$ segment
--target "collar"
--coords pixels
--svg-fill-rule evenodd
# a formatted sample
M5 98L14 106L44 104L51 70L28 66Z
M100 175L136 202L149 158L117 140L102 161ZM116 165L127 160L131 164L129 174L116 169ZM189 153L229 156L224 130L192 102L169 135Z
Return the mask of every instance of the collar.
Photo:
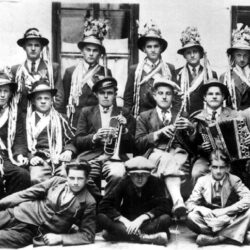
M224 182L226 178L226 175L225 175L222 180L219 181L219 182L222 188ZM217 182L212 176L211 174L211 180L213 188L216 182Z
M40 63L41 59L42 58L38 58L35 62L35 67L37 68ZM27 59L28 66L32 67L31 66L33 61L32 61L29 59Z
M212 114L214 110L207 106L206 110L207 114L212 115ZM216 116L220 115L222 112L222 107L219 107L216 111L215 109L216 113Z
M92 68L98 63L91 64L87 63L84 59L83 57L82 63L83 61L84 68L88 70L91 66Z
M171 109L172 106L171 106L166 110L165 115L165 117L170 121L172 116ZM156 106L156 110L159 118L160 118L161 121L163 117L162 116L163 110L158 106Z
M245 74L245 76L249 76L250 74L250 68L248 64L243 68L238 65L235 65L235 68L244 73L242 74Z
M192 65L187 64L188 67L190 72L193 72L193 68L197 69L196 70L196 73L197 75L200 69L200 65L199 63L196 67L190 66Z
M106 113L104 114L111 113L112 112L113 106L112 104L111 106L107 108L104 108L104 107L99 104L100 113ZM105 109L108 111L106 112L104 112Z
M39 117L39 118L43 118L49 115L50 112L49 112L45 114L38 111L35 111L36 113Z
M1 107L0 108L1 111L5 110L8 106L8 103L7 103Z
M154 67L158 65L160 61L160 59L158 59L154 64L150 59L146 58L146 64L147 64L151 67L153 68Z

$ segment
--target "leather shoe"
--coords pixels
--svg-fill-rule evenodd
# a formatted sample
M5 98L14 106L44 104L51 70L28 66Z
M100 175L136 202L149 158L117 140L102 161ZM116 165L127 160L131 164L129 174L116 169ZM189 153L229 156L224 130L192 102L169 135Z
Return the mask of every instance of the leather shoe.
M140 241L144 243L149 243L157 245L162 245L166 246L168 242L168 237L166 232L158 232L160 233L152 234L140 234Z
M175 217L180 218L183 216L185 216L187 211L186 207L183 201L182 200L178 200L174 205L172 209L172 212Z
M221 243L221 241L219 237L220 236L215 236L215 237L207 235L201 234L199 234L196 240L196 242L198 246L202 246L215 245Z
M250 231L247 231L245 238L245 243L249 245L250 245Z

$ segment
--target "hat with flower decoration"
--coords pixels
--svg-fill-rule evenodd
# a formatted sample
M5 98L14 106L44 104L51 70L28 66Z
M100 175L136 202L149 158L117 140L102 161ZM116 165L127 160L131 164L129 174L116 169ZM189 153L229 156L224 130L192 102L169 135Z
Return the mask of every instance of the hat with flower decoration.
M101 19L97 20L92 18L94 17L90 17L85 19L84 25L82 41L78 42L78 47L81 51L85 45L88 44L94 44L99 46L102 54L105 54L105 48L102 43L103 40L109 28L108 23L110 22L107 20Z
M247 26L244 27L244 30L243 28L243 24L238 22L237 27L232 33L232 45L228 50L227 48L227 52L230 56L231 55L233 51L237 49L244 50L250 50L250 28Z
M150 40L152 39L157 40L160 42L162 49L162 53L166 49L168 44L166 40L162 38L161 33L161 31L157 25L151 20L150 21L146 23L142 26L138 23L139 27L138 33L139 37L137 43L139 49L143 51L146 41Z
M23 47L26 41L32 39L36 39L40 41L42 45L43 46L44 46L48 45L49 41L48 39L42 36L37 28L31 28L27 30L26 31L24 34L23 38L19 39L17 42L18 45L22 47Z
M204 48L201 46L200 41L200 35L197 28L195 27L188 27L181 33L181 37L180 40L182 44L182 48L177 51L177 53L183 55L186 49L193 48L198 48L202 54L203 56L204 52Z
M7 67L5 67L1 69L0 70L0 86L9 85L12 92L12 93L16 92L18 86L17 85L15 82L10 68L6 66Z

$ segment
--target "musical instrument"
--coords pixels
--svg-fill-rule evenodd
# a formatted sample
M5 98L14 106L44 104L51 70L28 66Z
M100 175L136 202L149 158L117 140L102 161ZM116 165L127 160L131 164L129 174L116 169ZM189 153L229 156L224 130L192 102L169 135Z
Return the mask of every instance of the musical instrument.
M213 149L221 149L225 151L229 157L231 161L243 159L250 159L250 150L249 146L245 145L245 138L250 134L244 119L240 118L236 118L227 120L210 124L207 128L207 134L210 140Z
M121 138L122 134L123 126L119 121L117 118L119 116L115 116L110 118L110 127L113 127L118 130L118 135L116 138L115 132L113 132L110 130L109 134L108 134L104 144L104 152L109 155L113 155L112 156L109 160L114 161L121 161L119 154L120 150ZM122 115L122 112L121 113Z
M169 140L166 147L165 151L168 152L172 146L174 140L177 132L176 126L175 126L177 121L178 121L181 116L183 112L186 108L186 103L187 99L185 94L184 99L182 105L177 115L176 116L174 123L175 128L173 134L173 135Z

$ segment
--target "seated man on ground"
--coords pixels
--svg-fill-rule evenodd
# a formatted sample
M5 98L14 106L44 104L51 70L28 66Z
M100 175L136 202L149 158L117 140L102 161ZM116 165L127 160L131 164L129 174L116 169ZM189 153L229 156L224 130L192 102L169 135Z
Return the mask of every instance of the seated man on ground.
M155 166L151 161L141 156L138 156L127 161L125 164L127 175L110 194L105 195L99 206L98 220L100 227L104 229L103 237L107 240L122 241L120 240L155 244L160 245L166 245L168 240L169 232L169 227L171 223L170 215L171 207L165 195L163 183L157 178L151 175L151 171Z
M94 199L88 191L86 185L91 166L86 162L81 163L70 163L66 165L67 179L56 176L44 182L35 185L29 188L6 197L0 201L0 235L0 248L14 248L23 247L32 243L33 236L36 240L33 242L40 245L76 245L93 243L94 241L96 224L95 223L96 204ZM73 224L75 227L74 232L70 233ZM39 233L39 236L35 236Z
M199 178L189 199L187 200L186 205L188 209L187 226L198 235L196 242L199 246L213 245L223 243L239 244L250 243L250 234L248 230L250 229L250 191L242 182L239 177L236 176L229 173L230 165L228 156L222 150L215 150L211 153L210 166L211 173Z
M34 83L32 91L28 96L33 105L34 111L28 109L26 123L27 136L28 148L31 154L30 165L30 170L31 180L33 184L41 182L56 175L65 176L65 164L62 163L71 161L72 157L76 152L76 148L71 142L74 134L66 119L53 108L53 98L58 90L50 88L49 82L45 79L41 79Z

